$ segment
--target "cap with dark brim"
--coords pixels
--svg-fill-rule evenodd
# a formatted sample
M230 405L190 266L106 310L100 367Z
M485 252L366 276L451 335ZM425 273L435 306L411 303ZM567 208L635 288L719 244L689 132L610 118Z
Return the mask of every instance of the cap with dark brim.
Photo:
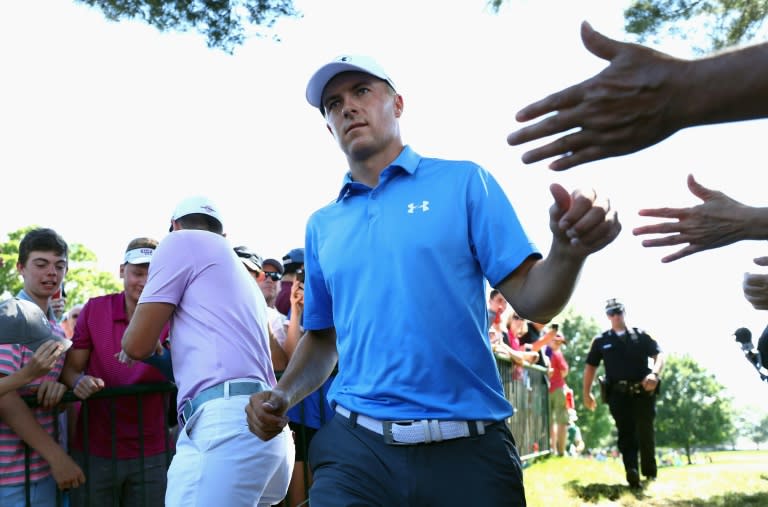
M276 269L278 273L283 274L284 274L284 268L282 263L276 259L270 258L263 260L263 266L267 266L268 265L272 266Z

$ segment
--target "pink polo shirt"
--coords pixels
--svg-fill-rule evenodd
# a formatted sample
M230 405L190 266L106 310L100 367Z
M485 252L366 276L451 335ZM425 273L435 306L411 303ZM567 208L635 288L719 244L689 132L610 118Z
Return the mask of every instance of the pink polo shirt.
M232 379L246 378L262 381L273 387L276 382L272 366L268 339L266 305L262 292L247 272L227 239L215 233L199 230L179 230L171 233L162 240L153 255L147 282L140 298L139 304L155 302L174 304L175 308L171 318L171 349L174 374L178 390L177 405L180 412L185 401L193 397L202 390Z
M24 484L25 480L25 448L24 441L6 424L0 418L0 486L6 486ZM0 348L0 376L10 375L18 371L26 365L34 355L34 351L23 345L17 344L2 344ZM54 368L47 374L22 387L17 391L20 396L32 395L44 381L57 382L63 367L65 354L56 361ZM30 448L30 480L34 482L44 478L51 474L47 461L36 451ZM55 411L39 407L31 410L35 419L45 431L55 439L54 423ZM49 310L49 316L52 327L59 336L64 336L64 330L55 322Z
M91 350L85 373L103 380L106 387L167 382L167 378L154 367L138 362L130 366L121 363L114 357L121 349L121 340L129 322L125 310L125 293L113 294L92 298L85 304L77 321L73 337L73 349ZM110 414L113 407L116 415L117 457L121 459L135 458L140 455L138 400L136 396L122 396L111 399L97 399L88 402L88 453L102 457L112 457L112 434ZM167 413L163 393L143 395L142 401L144 450L146 456L155 455L166 451L166 431ZM83 451L83 431L84 413L81 408L73 447ZM167 326L162 333L163 339L168 333Z

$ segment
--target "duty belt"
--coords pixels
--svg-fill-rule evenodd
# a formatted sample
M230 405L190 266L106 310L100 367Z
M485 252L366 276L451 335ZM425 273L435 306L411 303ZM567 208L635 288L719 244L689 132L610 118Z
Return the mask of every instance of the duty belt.
M611 391L623 394L628 394L636 396L650 396L655 393L652 391L646 391L641 382L622 380L611 383Z

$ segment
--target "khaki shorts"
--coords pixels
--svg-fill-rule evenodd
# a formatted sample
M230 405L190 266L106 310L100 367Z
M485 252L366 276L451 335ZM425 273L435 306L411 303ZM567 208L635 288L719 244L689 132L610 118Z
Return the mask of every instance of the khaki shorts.
M549 393L549 403L550 423L562 424L567 425L569 422L568 412L566 406L566 398L565 391L568 387L564 386Z

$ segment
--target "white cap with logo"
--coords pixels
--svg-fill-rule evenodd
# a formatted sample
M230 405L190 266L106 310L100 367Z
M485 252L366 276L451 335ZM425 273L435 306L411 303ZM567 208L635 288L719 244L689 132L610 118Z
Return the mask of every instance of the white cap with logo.
M322 66L313 74L308 83L306 90L306 98L310 105L322 109L322 95L325 88L329 81L339 74L345 72L363 72L374 76L385 81L394 89L396 89L394 83L381 66L373 59L367 56L355 55L340 55L330 62Z
M171 220L172 222L187 215L194 214L203 214L211 216L223 224L223 221L219 212L219 208L207 197L198 195L185 198L176 207L172 215ZM173 224L171 224L170 232L173 230Z
M152 256L154 252L154 248L141 247L129 250L125 253L124 259L124 263L131 264L145 264L150 263Z

